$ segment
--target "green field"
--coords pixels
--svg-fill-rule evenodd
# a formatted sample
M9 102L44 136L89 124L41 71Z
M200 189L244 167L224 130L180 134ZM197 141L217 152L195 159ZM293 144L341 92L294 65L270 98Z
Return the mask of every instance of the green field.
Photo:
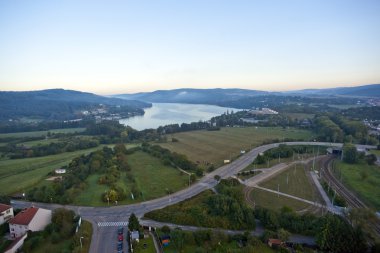
M279 185L280 192L284 193L305 199L312 201L317 201L321 200L319 195L316 189L311 184L311 183L305 174L310 172L306 172L303 165L299 165L294 165L290 168L277 175L269 180L264 182L260 184L260 186L277 191Z
M125 189L127 193L127 199L117 204L127 204L139 202L160 197L167 195L167 191L175 192L188 186L188 176L176 169L162 164L161 160L141 151L128 155L128 162L131 167L131 173L134 177L136 181L136 184L142 193L142 196L135 196L136 200L132 200L130 193L130 189L131 185L127 179L126 173L122 173L120 179L116 184ZM109 187L105 185L99 185L97 182L100 175L92 175L86 179L87 188L75 199L74 204L80 205L97 206L103 206L108 205L101 200L101 196Z
M70 152L42 157L27 158L21 159L10 159L0 160L0 195L6 195L24 191L26 189L32 187L46 178L47 174L55 169L68 164L72 159L83 154L87 154L91 152L103 148L100 146L95 148Z
M372 150L369 152L376 155L376 156L380 156L380 150Z
M253 127L237 128L229 127L227 128L223 128L219 131L208 131L204 130L185 132L167 135L168 139L175 138L179 140L178 142L173 142L161 143L160 145L171 150L171 151L184 154L191 160L195 162L199 161L201 163L207 162L212 163L216 166L222 165L224 159L231 159L235 158L239 155L241 150L249 150L254 147L261 145L263 141L273 139L282 139L286 138L303 139L308 140L312 139L312 133L307 130L302 130L293 128L287 129L283 129L279 127L261 127L257 128Z
M67 128L65 129L53 129L45 131L39 131L27 132L9 133L2 133L0 134L0 138L5 138L12 137L16 138L29 137L37 137L47 135L48 132L53 133L73 133L77 132L79 133L84 131L86 129L84 128Z
M334 163L335 173L337 177L342 179L344 184L350 189L357 193L357 194L365 203L371 207L375 208L376 210L380 210L380 170L378 166L374 165L368 165L364 162L357 164L348 164L341 161L336 160Z
M250 197L252 201L254 201L255 205L265 208L271 209L274 210L278 210L285 206L289 207L296 211L299 211L308 208L310 205L304 202L289 198L269 192L263 190L257 189L253 189Z

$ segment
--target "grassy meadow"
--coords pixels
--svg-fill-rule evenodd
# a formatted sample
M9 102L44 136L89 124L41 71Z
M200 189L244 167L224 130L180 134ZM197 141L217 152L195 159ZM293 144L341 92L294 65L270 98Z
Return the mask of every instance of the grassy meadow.
M254 147L261 145L263 141L274 139L282 139L286 138L301 139L307 140L312 139L312 134L310 131L291 128L285 129L278 127L248 127L240 128L226 127L228 128L223 128L219 131L208 131L204 130L185 132L167 135L168 139L168 143L161 143L160 145L174 152L184 154L191 160L195 162L199 161L200 163L207 162L211 163L218 167L218 166L222 165L224 159L231 159L235 158L239 155L241 150L248 150ZM179 142L170 142L171 138L176 138Z
M378 166L374 165L369 165L363 162L356 164L348 164L341 161L336 160L334 163L334 167L335 173L337 177L342 179L344 184L350 189L354 191L365 203L371 207L375 208L376 210L380 210L380 170Z

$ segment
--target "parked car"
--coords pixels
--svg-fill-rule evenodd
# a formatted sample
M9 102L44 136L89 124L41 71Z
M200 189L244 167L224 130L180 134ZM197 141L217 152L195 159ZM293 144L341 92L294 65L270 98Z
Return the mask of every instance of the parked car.
M118 234L121 235L123 234L123 227L119 227L118 230Z
M117 249L118 251L122 251L123 249L123 243L119 241L117 245Z

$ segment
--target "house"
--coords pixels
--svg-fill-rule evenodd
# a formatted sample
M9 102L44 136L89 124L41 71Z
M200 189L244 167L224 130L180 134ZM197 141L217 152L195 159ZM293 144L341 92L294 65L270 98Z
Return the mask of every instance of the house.
M24 242L27 237L27 234L26 234L22 236L17 238L5 249L4 253L14 253L18 252L19 248L21 248Z
M282 245L283 243L280 239L276 239L270 238L268 241L268 246L273 247L278 247Z
M66 173L66 169L56 169L55 172L57 174L65 174Z
M26 231L40 231L44 229L51 221L52 213L50 210L39 208L33 207L25 209L19 213L13 218L9 220L9 226L10 234L12 238L17 238L22 236L28 232Z
M10 219L14 217L13 208L10 206L5 204L1 204L0 202L0 225L4 224L6 222Z

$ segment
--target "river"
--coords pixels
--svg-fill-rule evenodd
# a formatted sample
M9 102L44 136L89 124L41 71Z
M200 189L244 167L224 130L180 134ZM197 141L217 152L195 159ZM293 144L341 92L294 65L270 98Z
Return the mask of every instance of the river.
M142 116L136 116L129 118L119 120L121 124L128 125L135 129L140 130L151 128L155 128L166 125L179 123L178 124L195 122L208 120L213 117L220 115L228 111L239 111L239 109L229 108L211 105L195 104L166 103L165 103L153 103L151 108L145 109L145 114Z

